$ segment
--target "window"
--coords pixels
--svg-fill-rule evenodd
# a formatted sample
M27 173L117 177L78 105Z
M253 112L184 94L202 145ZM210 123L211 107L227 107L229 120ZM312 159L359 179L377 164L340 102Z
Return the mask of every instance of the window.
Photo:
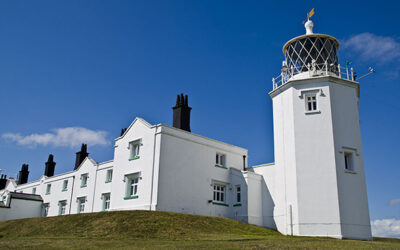
M32 189L32 194L36 194L36 187L35 187L33 188Z
M51 192L51 184L47 184L46 191L46 195L49 195Z
M236 203L240 204L241 202L241 187L240 185L236 185L235 190L236 188Z
M63 185L62 191L67 191L68 185L68 180L64 180Z
M225 159L226 161L226 156L223 154L217 153L216 156L216 165L214 165L218 167L222 167L226 168L225 164L226 165Z
M108 211L110 207L110 193L105 193L102 198L103 200L103 211Z
M113 171L112 169L108 170L107 169L106 178L105 182L108 183L112 181L112 177Z
M59 201L59 215L64 215L66 211L66 202L65 200L63 201Z
M88 174L82 174L81 177L81 187L86 187L87 185Z
M77 199L78 203L78 206L77 213L83 213L85 211L85 207L86 197L82 197Z
M134 175L130 175L126 176L127 181L126 196L124 199L133 199L138 198L138 189L139 177L140 179L139 174L132 174Z
M140 140L135 140L137 141L130 142L129 145L130 152L130 156L129 160L134 160L139 158L139 157L141 142Z
M305 96L306 104L306 110L309 111L317 111L317 105L316 94L310 94Z
M348 152L344 152L344 159L345 165L345 169L350 171L354 171L353 160L353 153Z
M213 201L219 203L225 203L225 194L226 186L222 184L214 184L214 190Z
M43 215L44 217L48 215L49 207L49 203L45 203L44 205L43 203Z

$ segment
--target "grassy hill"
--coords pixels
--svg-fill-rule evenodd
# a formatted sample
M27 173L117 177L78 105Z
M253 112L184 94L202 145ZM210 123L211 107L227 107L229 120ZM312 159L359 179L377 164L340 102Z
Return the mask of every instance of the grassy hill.
M14 248L19 249L28 248L32 249L63 248L202 248L260 248L294 248L369 249L373 248L384 249L400 249L400 240L379 238L372 242L349 240L339 240L326 238L296 237L284 236L275 231L224 218L220 218L183 214L164 212L136 211L123 211L119 212L96 213L60 216L56 217L24 219L0 222L0 249L7 249Z

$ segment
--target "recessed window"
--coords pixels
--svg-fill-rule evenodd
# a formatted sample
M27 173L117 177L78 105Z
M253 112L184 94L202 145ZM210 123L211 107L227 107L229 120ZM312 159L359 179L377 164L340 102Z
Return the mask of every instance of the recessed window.
M44 205L43 203L43 215L44 217L48 215L49 208L49 206L50 208L49 203L45 203Z
M317 101L316 94L307 94L309 95L305 95L306 106L306 110L309 111L317 111Z
M215 182L214 186L214 190L213 201L216 202L221 203L225 203L226 197L225 193L226 189L226 186L222 184L216 184Z
M85 210L86 197L81 197L77 199L78 204L78 208L77 213L83 213Z
M236 203L239 203L237 204L241 203L241 187L240 185L236 185L235 187L236 193Z
M64 180L63 183L62 191L67 191L68 185L68 180Z
M103 197L102 196L103 202L103 211L108 211L110 207L110 193L106 193L102 195Z
M36 194L36 187L35 187L33 188L32 189L32 194Z
M216 153L216 166L219 167L226 167L226 157L225 155L220 153Z
M49 195L51 192L51 184L47 184L46 189L46 195Z
M134 160L139 158L140 157L139 152L140 154L141 141L139 140L134 141L129 143L130 156L129 160Z
M353 153L349 152L344 152L344 159L345 165L345 169L350 171L354 171L353 157Z
M127 175L126 178L127 187L126 188L126 195L125 199L133 199L138 198L138 192L139 178L140 180L139 174L134 174L132 175Z
M113 170L112 169L108 169L110 170L107 170L106 174L106 178L105 182L108 183L112 181Z
M68 203L64 200L65 201L59 201L59 215L64 215L66 211L66 203Z
M87 186L88 174L82 174L81 177L81 187L86 187Z

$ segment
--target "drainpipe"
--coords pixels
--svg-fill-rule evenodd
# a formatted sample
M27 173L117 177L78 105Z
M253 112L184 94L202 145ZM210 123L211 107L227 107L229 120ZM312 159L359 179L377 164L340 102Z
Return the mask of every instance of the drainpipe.
M75 176L73 176L72 184L71 188L72 186L71 190L72 188L71 193L70 202L69 205L70 203L69 208L69 214L71 214L71 209L73 194L74 188L74 184Z
M243 155L243 171L246 171L246 155Z
M94 184L93 196L92 201L92 211L90 212L94 212L94 203L96 194L96 190L97 174L99 165L97 164L95 175Z
M153 196L154 178L155 158L156 150L156 141L157 131L159 127L156 126L155 129L154 133L153 150L152 168L151 181L151 188L150 199L150 203L149 210L152 210L152 204L153 204L152 200Z

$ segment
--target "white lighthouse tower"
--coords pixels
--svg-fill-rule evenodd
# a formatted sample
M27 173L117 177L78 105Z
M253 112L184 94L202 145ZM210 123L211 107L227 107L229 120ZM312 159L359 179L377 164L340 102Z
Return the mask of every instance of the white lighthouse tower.
M273 89L269 94L273 102L275 153L275 161L273 174L263 173L267 184L270 188L274 204L273 217L276 228L281 232L288 235L319 236L372 240L364 170L358 107L359 87L351 68L342 68L338 63L337 52L340 43L332 36L313 33L313 22L309 19L305 24L306 34L292 39L284 45L283 50L285 57L282 67L282 73L277 79L273 79Z

